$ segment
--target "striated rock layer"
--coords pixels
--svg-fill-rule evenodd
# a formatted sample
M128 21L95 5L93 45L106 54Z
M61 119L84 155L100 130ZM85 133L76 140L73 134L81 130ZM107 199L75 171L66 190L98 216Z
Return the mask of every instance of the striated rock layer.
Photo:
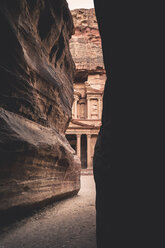
M70 50L76 66L75 80L80 81L86 81L88 75L98 74L101 75L105 74L105 70L103 60L101 41L99 30L94 9L77 9L71 11L73 19L75 29L75 33L72 37L70 41Z
M7 210L15 207L32 205L50 199L65 195L75 194L79 191L80 185L80 161L66 139L64 134L71 117L71 111L73 99L73 77L75 68L69 48L69 41L74 29L71 15L65 0L32 0L19 0L15 1L5 0L0 1L0 27L1 31L0 48L0 210Z

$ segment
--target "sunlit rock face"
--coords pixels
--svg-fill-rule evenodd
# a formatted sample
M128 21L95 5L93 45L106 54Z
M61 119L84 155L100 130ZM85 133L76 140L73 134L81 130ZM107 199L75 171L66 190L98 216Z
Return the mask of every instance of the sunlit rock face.
M65 137L65 132L71 117L71 111L73 99L73 78L75 67L69 48L69 41L74 31L72 19L68 6L65 0L44 0L40 1L34 0L19 0L15 1L3 0L0 3L0 27L1 31L0 48L0 197L0 210L6 210L13 207L30 205L44 201L49 199L68 194L75 194L79 191L80 185L80 162L74 151L70 146Z
M92 74L105 74L102 51L101 40L99 32L98 26L94 9L77 9L71 11L73 18L75 29L75 33L72 37L70 41L70 48L74 61L76 65L76 69L75 79L80 80L84 80L87 75Z

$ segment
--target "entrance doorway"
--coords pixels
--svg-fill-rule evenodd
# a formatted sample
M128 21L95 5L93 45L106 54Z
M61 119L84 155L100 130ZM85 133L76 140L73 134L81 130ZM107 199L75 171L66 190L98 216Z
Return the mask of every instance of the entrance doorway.
M86 134L82 134L81 137L81 159L82 169L86 169L87 167L87 138Z
M66 137L70 144L73 149L77 152L76 149L77 151L76 147L77 147L76 143L77 145L77 139L76 135L72 134L67 134Z

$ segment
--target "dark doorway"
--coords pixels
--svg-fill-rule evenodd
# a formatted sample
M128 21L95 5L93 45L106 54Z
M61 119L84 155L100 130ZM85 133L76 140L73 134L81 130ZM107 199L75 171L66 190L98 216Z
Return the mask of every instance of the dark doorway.
M76 147L77 141L76 135L72 134L67 134L66 137L70 144L73 149L77 152L76 149L77 151Z
M81 160L82 168L85 169L87 168L87 136L84 134L82 134L81 137Z

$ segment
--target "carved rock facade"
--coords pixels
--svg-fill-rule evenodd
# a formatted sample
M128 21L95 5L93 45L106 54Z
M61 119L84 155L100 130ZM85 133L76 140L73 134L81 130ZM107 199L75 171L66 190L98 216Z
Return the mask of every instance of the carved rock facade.
M71 111L73 100L73 87L74 63L69 48L69 41L74 29L71 15L66 1L52 0L33 1L29 0L21 0L15 1L5 0L0 2L0 25L1 29L0 50L0 196L0 210L7 210L15 207L32 205L43 201L77 193L80 187L80 161L65 137L65 132L71 117Z
M101 45L101 40L100 36L97 22L94 9L78 9L71 11L73 18L75 29L75 33L70 41L70 48L76 67L75 77L74 82L74 101L72 111L72 119L66 133L67 133L67 137L72 147L76 150L77 154L81 160L82 168L92 169L93 165L93 159L94 149L100 127L101 123L102 109L102 100L104 87L106 78Z

